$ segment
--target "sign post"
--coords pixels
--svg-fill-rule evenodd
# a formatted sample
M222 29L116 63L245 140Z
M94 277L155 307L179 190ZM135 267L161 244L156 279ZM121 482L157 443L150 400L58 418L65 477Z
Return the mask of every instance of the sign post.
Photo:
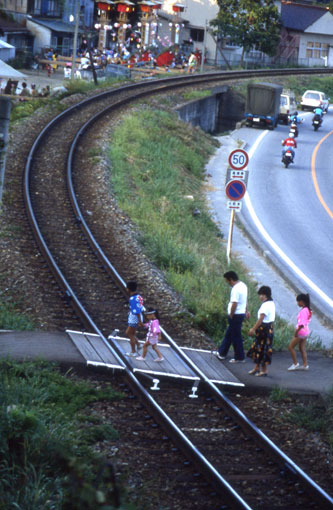
M231 170L228 169L225 189L227 198L229 199L227 203L227 208L231 210L230 223L229 228L227 248L227 262L230 266L231 256L231 252L233 229L235 215L235 211L240 211L242 203L241 201L245 194L248 177L248 173L246 169L249 159L247 152L242 149L235 149L230 154L228 160Z

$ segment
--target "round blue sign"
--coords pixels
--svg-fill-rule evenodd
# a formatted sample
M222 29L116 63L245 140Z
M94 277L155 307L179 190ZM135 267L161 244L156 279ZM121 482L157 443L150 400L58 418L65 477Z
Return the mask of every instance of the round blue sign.
M240 180L232 180L227 183L226 188L226 193L227 197L231 200L241 200L244 196L246 191L246 187L244 182Z

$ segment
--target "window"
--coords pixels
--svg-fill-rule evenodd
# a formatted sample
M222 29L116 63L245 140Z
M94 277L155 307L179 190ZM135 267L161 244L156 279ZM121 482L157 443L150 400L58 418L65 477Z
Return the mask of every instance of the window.
M46 13L50 16L59 16L60 14L60 8L59 4L57 0L49 0L48 3L48 13Z
M193 42L203 42L204 38L204 29L194 29L194 28L190 30L190 36Z
M328 51L329 45L326 43L308 41L307 44L306 53L306 57L309 58L314 58L318 59L322 57L327 57L328 55Z

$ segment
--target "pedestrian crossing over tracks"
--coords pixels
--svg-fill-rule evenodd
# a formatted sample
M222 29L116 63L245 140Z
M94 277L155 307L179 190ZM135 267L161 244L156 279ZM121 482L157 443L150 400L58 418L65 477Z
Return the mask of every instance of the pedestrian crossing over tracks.
M149 348L146 357L144 361L138 360L134 357L129 357L125 355L131 350L129 340L126 338L115 336L111 336L108 340L110 348L99 335L68 330L67 333L74 344L86 361L87 365L102 366L117 370L125 369L124 365L119 362L119 358L114 355L113 350L120 354L130 365L134 373L143 373L155 376L177 379L199 381L200 379L195 373L170 345L165 343L159 343L158 345L164 359L160 362L155 362L156 354ZM214 356L212 351L185 347L181 347L181 351L188 357L211 382L217 384L240 387L245 386L227 368ZM141 346L145 343L142 340Z

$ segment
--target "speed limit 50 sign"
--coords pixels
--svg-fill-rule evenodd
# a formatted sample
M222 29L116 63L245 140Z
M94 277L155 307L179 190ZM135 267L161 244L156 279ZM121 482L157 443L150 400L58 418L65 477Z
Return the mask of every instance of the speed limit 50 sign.
M248 165L249 159L248 155L246 151L242 149L235 149L230 153L228 161L231 168L235 170L242 170Z

